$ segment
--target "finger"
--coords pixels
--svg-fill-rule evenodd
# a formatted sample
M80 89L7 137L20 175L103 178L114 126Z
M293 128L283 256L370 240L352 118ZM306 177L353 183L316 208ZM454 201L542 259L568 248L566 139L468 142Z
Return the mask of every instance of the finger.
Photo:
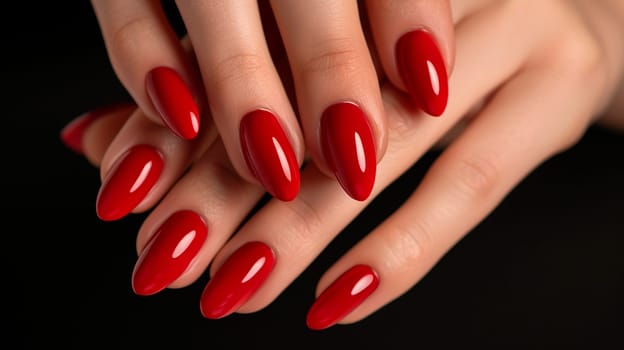
M71 121L63 127L60 133L60 139L68 148L78 154L84 155L93 165L98 165L107 146L133 111L136 109L136 105L129 103L121 103L108 106L101 107L80 115ZM93 145L85 144L85 140L89 140L91 137L85 137L85 133L96 123L104 123L105 125L97 128L100 132L94 137L97 137Z
M199 131L201 106L196 105L203 90L191 63L187 57L159 2L152 0L127 1L123 0L92 0L92 4L101 29L111 63L118 77L131 96L148 118L157 123L168 126L175 134L185 139L193 139Z
M264 36L257 1L179 1L178 5L190 37L193 42L214 120L234 167L242 177L253 183L261 183L269 193L282 200L292 200L299 192L299 167L303 160L303 141L296 118L270 56Z
M320 279L317 292L318 297L307 315L308 326L314 329L325 329L337 322L350 323L365 317L405 292L421 279L450 248L491 212L519 181L546 159L568 147L578 139L590 121L590 113L596 107L581 97L581 90L569 87L578 85L562 78L554 68L528 69L503 87L467 129L442 154L434 163L408 201L387 220L348 252Z
M449 1L424 1L370 0L365 3L375 45L380 61L389 80L396 86L409 93L419 107L432 116L441 116L446 108L448 97L448 76L452 69L454 60L454 24Z
M299 197L288 203L270 201L251 217L217 254L211 266L211 276L239 276L238 282L222 277L210 280L203 292L200 303L203 315L209 318L224 317L233 312L254 312L268 305L302 272L340 231L364 209L371 199L404 172L471 109L473 104L491 93L499 82L514 74L520 65L520 59L529 48L523 45L515 46L515 50L500 50L506 42L506 36L496 36L487 42L481 39L491 29L481 21L465 21L458 37L457 58L467 57L457 62L450 86L457 92L454 99L449 101L445 118L430 118L412 107L405 100L404 95L389 85L383 87L385 107L388 114L389 138L387 150L380 164L376 184L370 197L365 201L352 201L336 182L326 176L310 162L302 172L302 185ZM249 275L255 283L242 286L239 282ZM484 73L477 68L482 65L493 68Z
M181 288L194 282L205 270L215 254L262 196L264 190L238 176L229 161L222 143L217 141L194 163L190 169L172 188L159 204L147 217L141 226L137 238L137 251L139 256L132 273L132 286L135 293L141 295L152 295L166 288Z
M106 221L118 220L132 212L141 212L153 206L188 167L191 162L209 145L216 139L216 129L205 123L196 138L191 141L180 138L173 134L166 128L151 122L144 116L141 110L136 110L134 114L127 120L107 149L101 163L100 173L102 182L96 201L96 212L99 218Z
M289 60L295 84L298 110L310 155L324 172L336 178L350 196L357 200L364 200L369 196L375 180L376 164L385 151L385 119L376 72L362 30L356 1L316 1L312 2L275 0L271 2ZM323 25L319 25L319 19L323 20Z

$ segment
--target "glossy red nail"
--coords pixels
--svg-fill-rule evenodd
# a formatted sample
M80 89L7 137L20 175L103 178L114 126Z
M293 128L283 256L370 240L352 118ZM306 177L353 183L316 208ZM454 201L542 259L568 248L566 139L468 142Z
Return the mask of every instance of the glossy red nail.
M357 200L364 201L370 194L374 184L376 173L376 153L372 130L364 113L356 104L348 102L334 104L327 108L323 114L321 121L321 139L322 151L329 167L335 174L337 179L348 195Z
M245 160L248 166L254 175L263 185L270 194L279 199L289 201L295 198L299 190L300 184L300 176L297 160L290 143L277 118L270 112L266 110L256 110L245 115L242 119L240 125L240 140Z
M182 274L193 260L206 240L208 231L204 220L195 212L188 210L181 210L171 215L157 230L140 255L135 265L132 276L132 288L137 295L152 295L166 288Z
M224 317L234 312L250 298L256 290L260 287L274 267L275 259L273 252L266 244L259 242L249 242L242 246L229 257L210 280L203 291L200 302L201 313L205 318L216 319Z
M446 107L448 98L448 77L445 64L442 56L433 36L425 30L417 30L408 33L402 36L397 43L396 50L397 64L399 72L409 92L425 112L433 116L440 116L444 111Z
M175 70L167 67L157 67L148 72L146 79L146 90L156 110L157 110L165 124L175 133L179 136L185 139L192 139L198 134L200 121L198 108L189 89L182 79Z
M92 123L92 122L101 117L118 113L121 113L127 110L129 114L131 108L137 107L135 105L128 103L122 103L104 107L102 107L97 109L83 114L77 117L70 122L61 130L60 135L61 140L65 145L66 147L79 154L83 154L83 137L85 132Z
M313 304L309 310L306 321L309 328L315 330L321 330L329 327L335 324L347 315L365 300L377 287L379 283L379 279L377 273L370 267L366 265L356 265L344 273L326 289L320 295Z
M163 160L161 155L157 150L150 146L146 145L136 145L129 149L115 161L104 180L97 197L96 206L97 215L101 220L110 221L120 219L132 211L144 198L149 192L158 179L163 169Z

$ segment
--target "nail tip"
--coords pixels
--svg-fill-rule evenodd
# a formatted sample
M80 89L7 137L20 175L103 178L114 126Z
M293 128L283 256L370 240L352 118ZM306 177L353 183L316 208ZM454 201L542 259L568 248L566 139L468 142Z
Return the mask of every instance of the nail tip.
M96 209L96 214L99 219L103 221L110 222L118 220L122 218L128 214L122 213L118 213L114 211L98 208L100 209Z
M153 288L133 287L133 291L136 295L141 296L151 296L156 294L160 292L166 288L164 287Z
M307 328L314 331L318 331L323 329L326 327L324 327L315 320L309 314L306 319L306 324Z
M233 312L225 312L208 308L207 310L206 308L201 306L200 311L203 317L208 319L215 320L224 318L230 314Z
M166 66L159 66L148 72L145 78L145 89L157 112L164 124L177 136L183 139L189 140L193 139L197 136L199 129L199 110L190 90L178 72L171 68Z
M296 186L296 188L290 189L286 191L280 191L273 193L272 192L272 196L282 201L287 202L293 201L297 196L299 192L299 186Z
M90 124L95 119L91 113L85 113L75 118L62 128L59 134L60 139L65 146L76 153L80 154L84 154L82 143L83 136L85 131Z
M441 97L439 102L438 100L436 104L430 103L425 103L423 106L423 111L429 115L435 117L440 117L445 112L448 98L444 97Z

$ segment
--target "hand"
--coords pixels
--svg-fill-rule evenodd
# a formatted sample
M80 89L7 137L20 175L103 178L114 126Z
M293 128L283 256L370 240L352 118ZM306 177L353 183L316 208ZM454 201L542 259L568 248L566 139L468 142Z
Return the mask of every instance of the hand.
M382 86L382 96L388 120L388 144L371 197L365 201L352 201L335 182L324 176L313 162L303 167L301 193L292 202L270 200L245 222L245 218L263 192L237 176L218 137L196 144L180 141L162 128L148 125L138 109L130 117L125 109L93 121L80 139L86 155L96 165L110 153L120 155L124 149L113 146L126 129L143 130L136 143L148 142L163 152L166 166L189 170L179 179L160 177L158 186L169 189L143 223L137 237L138 260L133 277L133 286L139 294L153 294L166 287L179 288L194 282L209 265L211 277L200 301L204 316L217 319L233 312L254 312L268 305L374 197L452 130L458 130L407 201L393 214L336 262L319 281L316 301L307 317L309 327L318 329L362 319L411 288L459 240L496 207L515 185L542 162L576 143L592 123L604 121L600 117L607 111L612 125L623 116L614 97L622 94L623 48L622 38L624 9L620 2L569 1L521 2L488 0L479 2L452 1L455 22L457 59L450 85L452 94L443 119L430 118L414 107L409 99L390 83ZM173 260L170 254L182 241L188 248ZM196 228L194 237L188 238L189 227ZM180 155L189 162L177 161ZM237 283L247 276L246 284ZM238 281L226 277L242 277Z
M194 49L194 56L187 56L162 7L158 1L92 0L93 5L113 67L120 80L149 120L166 126L183 139L194 139L200 130L200 124L211 124L213 120L236 172L249 182L262 184L270 194L287 202L297 195L300 184L299 171L307 152L322 172L331 177L336 177L350 196L359 201L369 197L375 179L376 163L382 158L386 145L386 124L378 80L385 76L402 90L410 92L424 110L435 116L442 115L448 96L447 71L452 67L453 49L452 19L448 1L385 2L367 1L361 9L357 1L177 1L176 5ZM275 66L287 64L292 73L294 88L284 85ZM377 44L371 53L363 27L369 30ZM119 217L98 206L101 219L112 220ZM272 48L283 45L287 55L272 56ZM384 69L376 70L374 63L377 59ZM296 90L296 104L290 101Z

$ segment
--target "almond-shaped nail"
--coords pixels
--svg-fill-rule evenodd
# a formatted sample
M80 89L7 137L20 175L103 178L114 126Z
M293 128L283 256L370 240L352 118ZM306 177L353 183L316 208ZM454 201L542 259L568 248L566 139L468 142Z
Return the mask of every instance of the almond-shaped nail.
M198 108L190 90L176 71L168 67L160 66L149 71L146 77L146 90L155 108L161 117L164 123L176 134L180 137L186 139L192 139L198 134L200 123L200 117Z
M448 97L448 76L443 57L435 40L431 34L424 30L416 30L405 34L398 41L396 47L396 56L398 69L405 85L410 94L416 101L422 110L432 116L441 116L446 108Z
M256 110L245 115L240 122L240 141L246 163L254 175L271 195L283 201L289 201L294 199L298 193L300 185L300 174L297 160L289 141L277 118L270 112L266 110Z
M348 195L357 200L362 201L368 198L374 185L376 173L376 152L372 129L365 114L355 103L347 102L342 102L330 106L324 112L321 119L321 141L322 151L327 164L334 173L338 181Z
M308 311L306 322L309 328L315 330L321 330L332 326L341 320L363 302L370 294L374 292L380 282L377 274L370 266L364 265L356 265L345 272L319 295L319 296Z
M60 137L65 146L78 154L83 154L83 138L85 132L93 122L101 117L121 113L125 111L131 112L129 111L136 105L128 103L121 103L99 108L82 114L71 121L61 130Z
M130 148L117 159L104 179L101 187L98 193L96 204L96 211L99 218L105 221L110 221L120 219L129 213L142 201L152 188L160 176L164 164L162 156L154 147L147 145L137 145Z
M250 298L263 283L269 275L275 264L275 256L270 247L261 242L249 242L237 249L223 264L209 281L203 291L200 300L200 308L203 316L210 319L218 319L229 315L234 312Z
M196 256L206 240L208 231L205 223L200 215L190 210L180 210L171 215L156 231L141 253L135 265L132 276L132 287L134 292L139 295L152 295L159 292L168 286L184 273Z

